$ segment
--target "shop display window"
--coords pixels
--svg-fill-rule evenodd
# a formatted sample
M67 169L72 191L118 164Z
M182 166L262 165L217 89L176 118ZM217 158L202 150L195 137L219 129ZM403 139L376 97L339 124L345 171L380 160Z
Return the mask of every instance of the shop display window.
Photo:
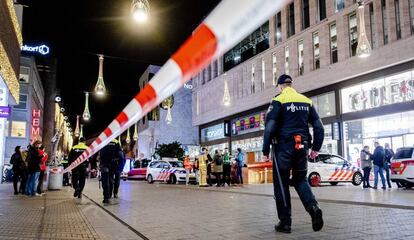
M320 151L321 153L338 154L338 140L334 140L333 138L332 131L332 124L326 124L328 125L324 125L324 139L322 147ZM312 137L313 139L313 129L312 126L309 130Z
M263 160L262 153L263 141L263 137L255 137L257 138L253 138L235 141L232 142L232 149L234 153L233 152L233 156L237 149L237 148L241 148L245 155L246 163L252 162L262 162Z
M335 93L334 92L330 92L328 93L312 97L311 99L313 103L313 105L318 113L320 118L322 118L336 115L335 95Z
M353 112L380 107L384 105L388 105L396 103L412 101L414 100L414 80L412 71L408 71L406 72L397 74L383 78L352 86L341 90L342 102L342 109L343 113Z
M11 137L18 137L25 138L26 136L26 122L22 121L12 121Z

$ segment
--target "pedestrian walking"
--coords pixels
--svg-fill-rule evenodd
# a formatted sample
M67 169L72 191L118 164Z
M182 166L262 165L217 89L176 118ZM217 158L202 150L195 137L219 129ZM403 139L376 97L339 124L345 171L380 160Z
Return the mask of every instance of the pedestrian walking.
M237 164L237 181L241 184L243 185L243 173L242 169L244 165L244 155L241 148L237 148L236 160Z
M184 166L186 173L186 185L190 184L189 183L189 176L191 172L192 167L189 155L186 155L184 159Z
M44 194L43 188L43 184L46 168L46 163L48 159L48 155L44 150L44 146L43 145L38 149L39 153L40 157L41 155L41 159L40 172L39 179L37 187L37 194Z
M121 147L119 142L116 142L120 148L118 149L119 153L114 155L119 157L113 157L113 162L114 168L113 166L114 172L114 177L113 196L114 198L118 198L118 192L120 184L120 178L121 174L123 171L126 161L124 153Z
M313 159L317 156L320 149L321 149L324 137L324 129L321 121L310 99L301 94L296 92L292 87L292 78L288 75L283 74L278 79L277 84L282 92L273 98L266 115L263 149L264 160L269 161L270 147L272 143L273 161L273 182L277 211L280 222L275 227L275 231L286 233L291 233L291 202L289 188L289 184L290 172L292 172L292 184L297 192L306 210L310 214L312 221L312 227L314 231L318 231L322 229L323 225L322 210L320 209L307 180L307 174L308 150L311 149L310 156ZM309 123L313 128L313 143L309 130Z
M231 183L231 162L228 150L228 148L225 148L223 155L223 186L224 186L226 182L229 187Z
M206 153L207 161L207 182L209 186L212 186L213 182L212 184L212 169L213 171L212 166L215 163L213 163L214 161L210 154L209 155L208 150L206 147L205 151L208 153Z
M383 147L377 142L374 143L375 148L374 152L372 156L374 167L374 189L377 189L378 183L378 174L381 178L382 184L382 189L386 189L384 173L385 157L385 152Z
M13 176L13 181L14 195L18 195L19 192L18 183L20 180L20 186L23 190L24 189L24 185L26 182L26 177L24 173L25 170L26 172L26 166L23 160L21 152L21 146L16 146L15 148L15 152L11 157L10 164L12 164Z
M360 154L361 166L363 170L363 188L371 188L369 180L370 180L370 174L372 167L372 155L369 151L369 146L364 146L364 148L362 149Z
M391 160L394 156L394 152L390 147L389 143L385 143L385 167L386 179L389 188L392 188L390 178L390 174Z
M41 144L41 142L39 141L35 141L29 148L28 150L27 159L26 159L28 163L28 179L26 187L26 194L29 196L37 196L40 195L36 193L39 178L41 169L40 170L41 160L42 156L40 155L38 150Z
M221 177L223 170L223 165L222 154L221 150L215 150L215 153L213 157L214 163L213 170L216 180L216 187L220 187L221 185Z
M103 203L108 205L114 191L114 198L118 198L118 189L114 190L120 186L115 186L115 177L116 173L114 173L119 171L117 167L119 162L125 162L124 155L118 140L114 139L104 147L99 153L100 165L99 165L101 173L101 179L103 190Z
M199 159L197 156L194 161L193 170L195 174L196 181L196 185L199 184Z
M78 198L82 198L82 193L85 185L87 174L89 162L85 161L76 167L77 168L72 169L72 186L74 190L74 194L73 196ZM79 143L72 147L68 157L68 164L71 165L78 157L82 155L82 154L88 147L85 143L85 138L81 137L79 139Z

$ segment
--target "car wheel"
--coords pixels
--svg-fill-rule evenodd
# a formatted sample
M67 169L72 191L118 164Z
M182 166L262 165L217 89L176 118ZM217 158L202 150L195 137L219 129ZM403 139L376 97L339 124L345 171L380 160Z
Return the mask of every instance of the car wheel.
M176 176L174 175L176 174L171 174L168 182L170 184L176 184L177 180Z
M151 184L154 182L153 178L151 174L149 174L147 178L148 183Z
M352 179L352 184L355 186L359 186L362 182L362 174L359 172L355 172Z
M338 185L338 182L330 182L331 185L334 186Z
M321 181L321 178L319 174L314 172L309 175L308 180L309 184L313 187L319 186Z

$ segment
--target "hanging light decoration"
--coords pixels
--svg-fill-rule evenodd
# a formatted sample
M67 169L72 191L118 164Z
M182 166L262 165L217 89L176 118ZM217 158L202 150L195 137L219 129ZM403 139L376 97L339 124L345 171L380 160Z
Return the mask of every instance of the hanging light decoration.
M80 133L79 137L81 138L84 137L83 134L83 124L81 124L80 127Z
M118 142L121 147L122 147L121 139L121 135L119 135L118 138Z
M171 108L169 105L167 108L167 112L166 119L165 119L167 124L171 124L172 123L172 119Z
M135 125L133 137L134 142L135 141L137 141L138 137L138 123L139 125L138 121Z
M130 142L130 134L129 127L127 130L126 143L129 144Z
M145 22L148 20L150 8L149 4L147 0L132 0L131 8L131 12L133 19L137 22L141 22L139 23Z
M225 77L224 82L224 88L223 103L224 106L230 106L231 102L229 90L227 82L227 80Z
M99 59L99 69L98 78L97 82L95 86L95 93L100 96L104 95L106 91L106 89L103 77L103 67L104 55L98 55Z
M77 119L76 123L75 132L74 133L75 137L79 137L80 136L79 131L79 120L80 116L78 115L76 117Z
M91 117L89 109L89 103L88 105L89 99L88 101L89 97L89 93L87 91L85 94L85 106L84 111L82 116L85 121L89 121Z
M356 51L356 55L361 58L363 58L368 57L371 53L371 46L367 37L365 28L364 13L364 1L362 0L358 0L358 19L359 17L358 26L359 34L358 39L358 43Z

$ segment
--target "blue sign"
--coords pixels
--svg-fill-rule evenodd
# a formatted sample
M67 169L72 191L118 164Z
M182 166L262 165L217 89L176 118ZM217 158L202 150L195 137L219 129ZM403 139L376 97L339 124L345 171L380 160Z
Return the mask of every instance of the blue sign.
M49 54L50 50L51 49L47 46L43 44L44 45L36 46L31 46L25 45L22 47L22 51L31 52L35 52L39 53L43 55L45 55Z
M9 106L0 106L0 118L9 118L11 109Z

